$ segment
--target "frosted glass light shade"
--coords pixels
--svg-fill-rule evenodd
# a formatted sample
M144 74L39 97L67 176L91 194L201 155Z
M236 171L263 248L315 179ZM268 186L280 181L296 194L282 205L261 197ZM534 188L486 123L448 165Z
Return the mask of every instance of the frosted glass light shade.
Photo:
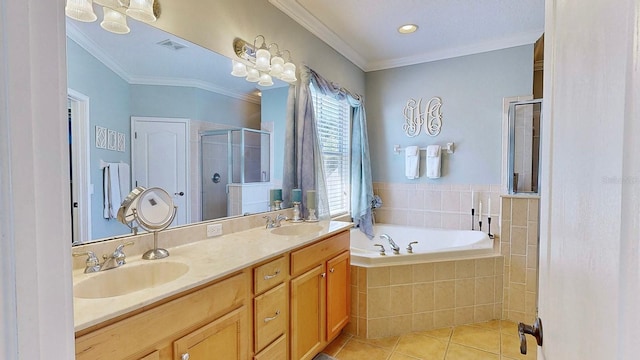
M281 79L286 82L293 82L297 81L297 79L295 75L296 69L295 65L293 63L289 62L285 64L284 65L284 70L282 74Z
M233 68L231 74L232 75L238 77L244 77L248 75L247 69L246 65L238 61L234 60L232 60Z
M103 6L104 18L100 25L104 29L113 33L120 34L126 34L130 32L130 30L127 24L125 15L119 12Z
M258 82L260 79L260 75L258 70L254 68L248 68L248 74L246 78L247 81L252 82Z
M153 4L154 0L130 0L130 4L128 9L126 10L126 14L134 19L144 22L155 22L156 18L153 12Z
M284 70L284 62L283 58L278 56L274 56L271 60L271 70L269 74L273 76L279 77L282 73Z
M92 22L97 20L97 16L93 10L92 0L67 0L65 8L65 15L73 19L84 22Z
M258 85L263 86L272 86L273 84L272 78L269 74L265 73L262 73L259 80Z
M256 65L255 63L256 68L260 71L269 71L270 69L270 59L271 55L269 51L266 49L262 49L262 48L257 50L256 55Z

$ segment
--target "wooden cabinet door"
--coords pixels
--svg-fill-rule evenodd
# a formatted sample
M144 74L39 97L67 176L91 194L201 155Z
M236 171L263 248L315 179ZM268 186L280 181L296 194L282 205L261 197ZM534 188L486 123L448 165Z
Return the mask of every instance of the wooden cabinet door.
M329 341L339 334L341 330L350 320L351 298L350 292L351 288L350 277L350 252L346 251L327 261L327 329L327 341Z
M297 360L302 359L311 359L322 350L324 343L325 321L325 278L324 265L320 264L310 270L291 280L291 359Z
M236 360L242 360L247 359L247 344L245 340L247 338L246 317L246 308L243 306L191 333L174 342L174 359L205 360L215 359Z

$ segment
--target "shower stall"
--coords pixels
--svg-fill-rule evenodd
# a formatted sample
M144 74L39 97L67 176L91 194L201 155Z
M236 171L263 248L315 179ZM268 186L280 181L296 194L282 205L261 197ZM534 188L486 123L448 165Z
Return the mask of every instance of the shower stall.
M269 132L245 128L204 131L200 133L201 187L201 209L203 221L222 217L267 211L269 204L271 141L271 136Z

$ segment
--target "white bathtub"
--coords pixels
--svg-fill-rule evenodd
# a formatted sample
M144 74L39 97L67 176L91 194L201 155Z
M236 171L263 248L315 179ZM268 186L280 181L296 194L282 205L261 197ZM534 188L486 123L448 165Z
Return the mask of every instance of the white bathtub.
M466 259L480 257L495 256L493 242L484 232L467 230L449 230L433 229L385 224L375 224L374 229L375 237L370 240L357 228L351 229L351 264L355 266L368 267L374 267L394 265L406 265L437 261ZM388 241L380 238L383 233L389 235L400 248L400 254L394 254ZM381 244L385 247L386 255L381 255L378 247L373 244ZM414 253L408 253L407 248L408 244L414 241L419 242L412 245Z

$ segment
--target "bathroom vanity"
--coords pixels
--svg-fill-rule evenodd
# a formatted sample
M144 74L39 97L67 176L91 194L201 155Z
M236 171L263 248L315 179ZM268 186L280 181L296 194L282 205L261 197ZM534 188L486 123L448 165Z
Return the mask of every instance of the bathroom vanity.
M268 229L254 229L205 240L172 249L170 258L157 261L187 262L190 270L178 279L147 289L116 296L85 298L74 297L76 320L76 359L192 359L311 359L336 337L350 319L349 223L331 221L306 231L305 225L287 224L292 230L274 234ZM81 269L74 272L74 287L86 280L94 274L83 274ZM120 269L107 270L117 272L129 267L145 266L148 261L133 259Z

